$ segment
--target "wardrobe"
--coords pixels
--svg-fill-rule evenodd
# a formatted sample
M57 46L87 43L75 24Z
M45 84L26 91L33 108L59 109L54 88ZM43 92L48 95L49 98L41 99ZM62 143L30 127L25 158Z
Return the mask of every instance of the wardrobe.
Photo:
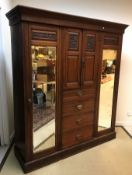
M22 6L17 6L5 14L9 20L11 32L12 54L13 76L14 112L15 134L15 147L14 145L15 154L21 165L25 173L26 173L43 166L92 147L110 140L116 137L115 126L116 112L121 54L123 32L128 25L99 20L89 18L54 12Z

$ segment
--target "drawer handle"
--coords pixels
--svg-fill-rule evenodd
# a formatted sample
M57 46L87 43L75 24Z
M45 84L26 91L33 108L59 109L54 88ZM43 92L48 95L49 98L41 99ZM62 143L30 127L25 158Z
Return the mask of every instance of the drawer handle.
M81 96L83 95L83 92L80 90L78 90L77 93L80 97Z
M77 125L80 125L81 123L81 119L77 119L76 122Z
M78 133L75 137L77 141L81 141L82 140L82 136L79 134Z
M32 99L31 98L27 98L29 99L27 100L30 105L32 103Z
M82 110L83 106L83 105L80 104L75 107L79 110Z

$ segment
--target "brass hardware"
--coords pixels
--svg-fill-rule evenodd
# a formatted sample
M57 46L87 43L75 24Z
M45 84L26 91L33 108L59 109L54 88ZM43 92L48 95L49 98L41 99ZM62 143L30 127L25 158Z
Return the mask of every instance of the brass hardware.
M77 119L76 122L77 125L80 125L81 123L81 119Z
M83 105L80 104L75 107L79 110L82 110L83 106Z
M78 90L77 93L79 96L82 96L83 94L82 90Z
M28 102L31 103L32 103L32 102L31 98L28 98Z
M77 134L75 137L77 141L81 141L82 137L80 134Z

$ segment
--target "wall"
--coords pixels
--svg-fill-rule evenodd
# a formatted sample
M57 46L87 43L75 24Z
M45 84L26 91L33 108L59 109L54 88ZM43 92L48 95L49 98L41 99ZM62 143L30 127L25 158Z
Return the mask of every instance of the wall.
M0 132L2 144L8 144L13 134L14 129L13 120L13 107L12 88L12 73L11 54L11 48L10 35L10 31L8 23L8 21L5 16L5 13L11 9L12 7L12 1L10 0L4 0L0 2L1 11L0 9Z
M132 51L131 47L132 35L132 15L131 11L132 1L128 0L99 0L101 1L95 0L90 1L86 0L48 0L50 1L44 0L14 0L3 0L1 1L3 8L1 15L1 19L0 24L2 24L2 34L1 36L3 40L2 45L2 52L0 55L2 55L2 71L3 79L1 84L0 82L0 87L2 90L2 94L5 94L2 98L3 110L3 116L5 116L9 122L9 133L13 133L13 114L12 91L12 81L11 60L11 56L10 35L9 28L7 20L4 15L6 11L10 9L12 5L15 6L19 4L24 5L56 11L65 13L94 18L112 21L115 22L125 23L130 25L126 30L124 36L122 54L119 90L119 94L117 108L117 124L132 124L132 117L127 117L127 112L132 112L132 77L131 79L132 71ZM8 96L8 101L7 99Z

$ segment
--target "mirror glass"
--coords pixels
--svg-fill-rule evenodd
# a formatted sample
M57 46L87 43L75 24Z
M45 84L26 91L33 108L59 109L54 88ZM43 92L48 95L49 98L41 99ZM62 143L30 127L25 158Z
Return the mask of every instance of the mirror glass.
M116 60L117 56L117 50L111 49L103 49L102 60L102 64L100 88L99 108L99 116L98 127L98 131L100 131L111 127L112 112L113 100L114 83L115 77Z
M33 109L33 152L38 152L55 146L55 105L56 98L55 100L56 88L56 47L46 46L37 46L33 45L31 48L32 58L32 79Z

